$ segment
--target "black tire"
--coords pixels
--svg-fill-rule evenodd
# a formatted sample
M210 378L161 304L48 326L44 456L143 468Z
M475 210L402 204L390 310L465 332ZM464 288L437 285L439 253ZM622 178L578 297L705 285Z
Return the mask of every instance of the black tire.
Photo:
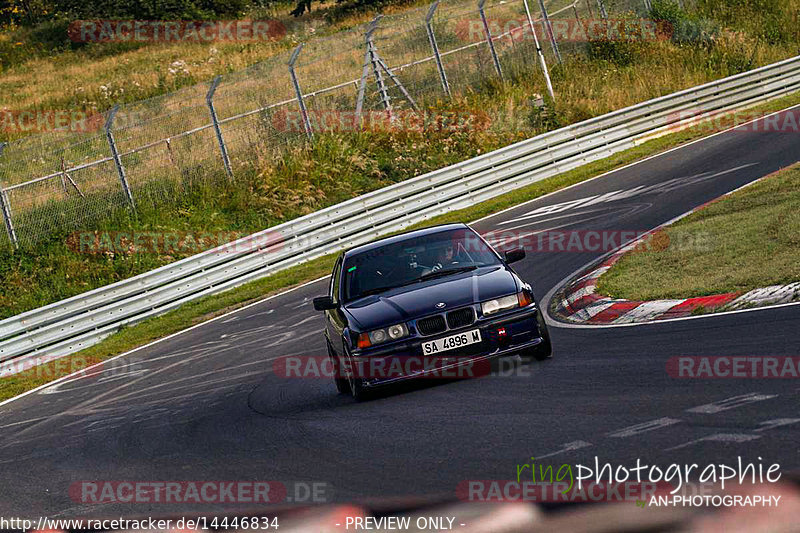
M542 342L534 347L524 350L519 354L523 361L523 362L542 361L552 357L552 346L548 329L541 310L540 308L537 312L537 322L540 334L542 338Z
M350 394L351 392L349 383L346 377L342 375L340 362L338 357L334 354L332 349L328 343L327 350L328 348L328 355L331 360L333 369L333 377L337 391L341 394Z
M350 364L351 371L347 378L349 390L354 399L358 402L364 401L369 398L369 392L363 384L363 379L355 375L354 365ZM349 359L350 357L349 351L345 346L344 351L345 357Z

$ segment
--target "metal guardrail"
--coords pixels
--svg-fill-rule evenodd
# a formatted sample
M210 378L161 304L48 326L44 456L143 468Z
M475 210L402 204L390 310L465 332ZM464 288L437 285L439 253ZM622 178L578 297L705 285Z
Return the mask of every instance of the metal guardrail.
M223 291L308 260L364 242L449 211L464 208L629 148L669 128L679 126L688 117L742 108L800 90L800 56L787 60L652 100L556 130L418 177L381 189L123 281L97 289L0 321L0 376L89 347L125 325L129 325L176 308L186 302Z

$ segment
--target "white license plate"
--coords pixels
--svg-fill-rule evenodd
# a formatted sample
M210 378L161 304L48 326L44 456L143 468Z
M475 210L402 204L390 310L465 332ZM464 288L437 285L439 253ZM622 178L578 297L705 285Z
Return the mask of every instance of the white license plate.
M455 349L472 344L480 342L481 340L480 330L476 329L470 331L422 343L423 355L431 355L446 351Z

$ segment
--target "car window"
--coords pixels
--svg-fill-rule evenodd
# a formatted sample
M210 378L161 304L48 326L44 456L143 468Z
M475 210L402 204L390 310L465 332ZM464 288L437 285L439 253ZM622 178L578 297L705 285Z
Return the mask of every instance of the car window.
M341 274L342 256L340 256L335 265L333 271L330 283L329 294L335 303L339 301L339 288L340 286Z
M344 301L350 301L380 289L412 283L433 272L470 267L479 267L500 264L499 257L472 229L460 228L406 239L353 255L347 258L343 265Z

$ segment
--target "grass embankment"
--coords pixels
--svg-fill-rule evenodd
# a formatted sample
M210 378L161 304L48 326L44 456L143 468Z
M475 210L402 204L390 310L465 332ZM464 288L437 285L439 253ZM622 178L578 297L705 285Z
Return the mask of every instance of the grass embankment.
M800 164L784 170L707 206L665 229L669 242L675 244L658 251L652 250L626 255L599 279L598 292L617 298L645 300L691 297L733 292L743 292L763 287L800 281Z
M202 298L163 315L122 330L96 345L77 353L8 378L0 379L0 401L12 397L89 366L235 309L279 291L329 274L335 258L333 254L286 270L218 295ZM588 179L661 151L707 135L709 131L702 125L667 135L607 158L471 207L436 217L415 227L461 221L471 221ZM800 94L775 100L756 109L766 113L800 103ZM720 118L719 125L733 124L733 116Z
M328 35L369 21L375 14L366 4L351 2L322 4L314 2L313 11L298 19L289 14L297 3L290 1L279 1L264 7L256 7L238 15L241 20L276 20L287 32L276 32L276 40L153 43L145 42L80 43L71 42L66 32L73 17L66 14L33 27L17 26L0 27L0 106L15 110L75 109L101 112L117 104L123 104L157 96L239 70L272 57L297 45L298 40L317 35ZM384 13L390 14L424 2L420 0L400 0L381 6ZM128 19L132 17L86 17L82 19ZM0 140L17 137L0 130ZM229 21L237 16L224 16ZM175 20L181 17L170 17L166 20ZM198 20L189 16L186 20Z

